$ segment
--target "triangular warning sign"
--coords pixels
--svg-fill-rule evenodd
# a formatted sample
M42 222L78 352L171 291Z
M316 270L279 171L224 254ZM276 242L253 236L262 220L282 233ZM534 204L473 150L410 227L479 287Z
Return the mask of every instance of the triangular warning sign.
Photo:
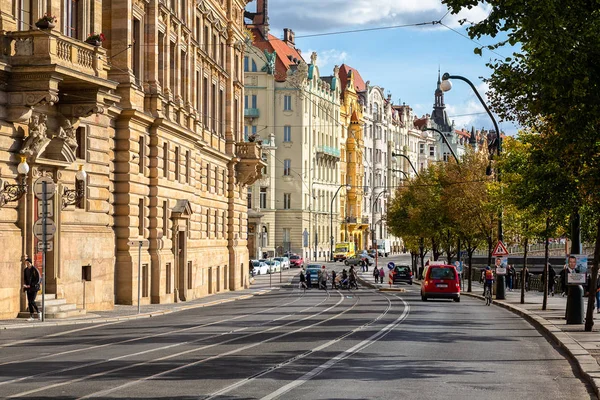
M498 242L493 252L492 251L492 256L498 257L499 256L507 256L510 254L509 253L504 244L502 241L498 241Z

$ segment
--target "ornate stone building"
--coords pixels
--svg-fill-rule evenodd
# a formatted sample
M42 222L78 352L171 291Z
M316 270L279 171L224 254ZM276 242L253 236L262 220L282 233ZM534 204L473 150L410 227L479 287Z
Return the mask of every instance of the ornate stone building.
M38 267L42 261L32 226L38 218L38 203L32 193L32 184L40 176L50 176L57 188L50 207L57 229L46 259L46 293L87 310L109 309L116 303L136 305L139 281L142 304L184 301L224 290L233 290L246 286L248 272L246 187L260 177L263 166L259 144L242 142L243 54L246 41L243 22L246 0L112 1L45 2L0 0L0 52L0 177L22 189L17 169L22 154L30 168L24 179L28 194L11 196L11 186L1 192L0 225L0 245L5 250L0 257L0 318L14 317L25 306L21 288L21 258L31 255ZM56 16L55 26L34 26L45 13ZM141 254L141 274L138 274L138 247L131 242L145 239ZM98 33L97 40L87 40L91 33Z

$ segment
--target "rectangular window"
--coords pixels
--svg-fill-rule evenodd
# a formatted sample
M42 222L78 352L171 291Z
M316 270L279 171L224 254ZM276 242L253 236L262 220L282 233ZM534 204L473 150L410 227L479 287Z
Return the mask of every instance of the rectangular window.
M85 160L86 158L86 128L84 127L79 127L76 131L76 143L77 141L76 157L79 159Z
M260 208L262 209L266 209L267 207L267 188L265 187L261 187L260 190Z
M291 160L289 159L285 159L284 162L284 176L290 176L291 174Z
M140 136L139 141L139 161L138 159L139 164L139 168L138 173L143 174L144 174L145 158L145 141L143 136Z
M283 206L284 209L290 209L291 207L291 194L289 193L284 193L283 202L284 203Z
M211 53L213 60L217 61L218 51L218 40L216 35L213 35L212 40L212 46Z
M171 294L172 292L172 285L171 280L172 270L171 263L166 263L166 294Z
M165 71L164 48L164 34L159 31L158 38L158 64L159 72L158 76L160 85L163 90L166 89L165 84Z
M179 181L180 175L180 152L179 147L175 147L175 151L174 168L174 173L175 181Z
M291 142L291 126L284 126L284 142Z
M285 95L284 98L284 111L291 111L292 109L292 99L290 95Z
M163 176L168 179L169 165L169 146L167 142L166 141L163 145Z
M436 156L435 155L435 148L434 146L430 146L429 149L429 155L432 157Z
M238 131L239 127L239 100L236 98L234 101L234 122L233 126L234 126L232 134L233 134L234 138L235 141L239 141L239 135Z
M137 19L133 19L133 25L132 38L133 50L132 48L133 63L132 67L134 76L136 81L134 82L138 85L141 85L143 69L141 63L141 25L140 21Z
M188 280L188 289L193 289L193 265L192 261L188 261L187 266Z
M19 30L30 30L32 25L33 25L31 9L31 0L17 0L18 8L17 12L18 18L18 22ZM65 2L65 6L69 3L67 2L69 1ZM66 32L66 28L64 31Z
M249 72L249 58L250 57L246 56L244 58L244 72Z
M180 4L181 2L180 14L179 14L182 21L185 25L186 19L186 0L181 0Z
M167 238L169 237L168 233L169 227L168 201L163 201L163 237Z
M202 27L201 20L199 17L196 17L196 28L195 32L196 36L196 41L199 43L201 43L201 31Z
M203 45L204 51L208 53L209 43L209 29L208 25L205 25L204 28L204 37L201 39L203 39L204 47Z
M203 88L202 86L203 94L203 102L202 107L203 111L202 116L204 122L204 126L207 130L209 128L209 124L208 103L208 78L205 77L203 80Z
M221 137L224 137L225 133L225 124L224 111L225 107L224 100L224 91L221 89L219 92L219 126L218 124L219 129L219 133Z
M211 101L211 128L213 133L217 132L216 131L217 105L217 88L216 84L212 84Z
M139 199L138 206L138 234L140 237L144 237L144 199Z
M425 154L425 145L424 143L420 143L419 146L419 153L421 154Z
M187 151L186 151L185 170L185 182L188 183L190 182L190 176L191 154L189 150Z
M247 192L247 207L248 209L252 209L252 187L248 187Z
M148 264L143 264L142 267L142 280L141 278L142 284L142 288L141 292L142 292L141 296L144 298L149 297L149 271Z
M283 239L284 243L290 243L291 241L291 228L283 228Z
M170 72L169 89L171 93L171 95L174 95L174 91L176 86L177 75L177 71L176 67L177 63L176 56L176 45L174 42L170 42L170 63L171 65Z
M75 38L79 37L78 23L79 5L79 0L64 0L64 23L63 30L65 35L69 37ZM22 4L24 5L27 4L29 17L28 19L31 20L31 8L29 0L23 0ZM24 13L24 9L22 9L22 13ZM26 29L30 29L29 25Z
M179 79L180 85L180 95L183 100L186 101L188 100L187 91L187 85L186 87L188 69L187 66L187 57L185 52L181 51L180 54L180 75Z
M239 80L239 56L237 55L235 55L234 68L234 76L235 80Z

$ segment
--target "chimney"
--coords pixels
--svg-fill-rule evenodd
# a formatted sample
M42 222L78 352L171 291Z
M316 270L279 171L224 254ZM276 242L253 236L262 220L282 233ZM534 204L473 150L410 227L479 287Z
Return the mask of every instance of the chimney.
M289 46L293 48L295 47L295 36L294 31L288 28L285 28L284 30L284 34L283 41Z
M256 28L260 29L264 37L268 39L269 29L268 6L268 0L257 0L256 9L256 13L253 19L253 24Z

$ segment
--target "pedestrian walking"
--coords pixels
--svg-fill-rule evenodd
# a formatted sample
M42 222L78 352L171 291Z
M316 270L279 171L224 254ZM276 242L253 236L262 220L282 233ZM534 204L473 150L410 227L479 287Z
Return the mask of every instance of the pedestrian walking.
M514 280L515 276L515 271L513 266L512 265L508 265L507 268L507 276L506 285L509 291L513 291Z
M385 276L385 272L383 267L379 269L379 273L380 281L381 285L383 282L383 280Z
M327 274L326 267L327 266L323 265L319 275L319 289L323 289L326 290L327 288Z
M27 295L28 307L30 316L27 321L34 321L34 310L38 315L38 319L42 321L42 312L40 312L38 307L36 303L36 299L37 293L40 289L40 275L37 269L32 265L32 261L30 258L26 258L25 261L26 268L24 270L24 282L23 289Z
M567 279L568 269L566 264L565 264L559 274L560 278L562 297L564 297L567 291Z
M332 270L331 274L332 282L332 290L337 288L336 278L337 278L335 270Z
M379 278L379 270L376 265L373 272L374 280L375 278L375 282L377 285Z
M304 291L305 291L307 287L306 282L306 278L304 272L305 271L300 271L300 273L299 280L300 278L299 285L299 289L304 289Z
M307 270L306 275L306 281L307 287L310 291L312 285L311 274L310 270Z

